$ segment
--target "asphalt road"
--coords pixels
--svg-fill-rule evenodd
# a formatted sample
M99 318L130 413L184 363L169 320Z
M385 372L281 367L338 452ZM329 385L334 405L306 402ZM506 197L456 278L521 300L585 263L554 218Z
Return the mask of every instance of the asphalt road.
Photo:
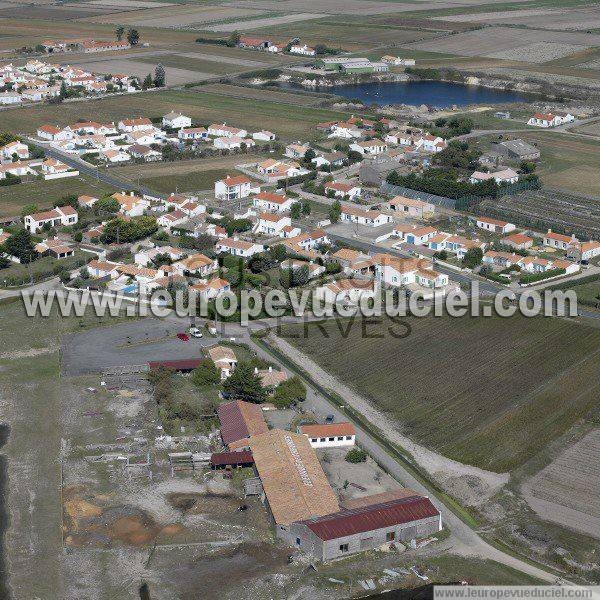
M166 196L142 185L134 185L129 181L117 177L111 173L109 169L93 166L79 158L63 152L44 144L40 144L37 140L27 137L27 141L43 149L47 156L59 160L77 170L83 174L103 182L116 188L114 191L135 189L144 194L159 198L165 198Z

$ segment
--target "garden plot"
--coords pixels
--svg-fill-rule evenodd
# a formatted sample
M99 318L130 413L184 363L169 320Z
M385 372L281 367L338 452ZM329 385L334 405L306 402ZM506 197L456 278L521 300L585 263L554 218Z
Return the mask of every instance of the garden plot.
M527 55L531 52L531 62L543 62L572 54L574 52L600 45L600 35L575 32L565 32L538 30L533 29L525 31L521 29L504 27L489 27L483 29L439 38L435 41L419 42L404 46L406 48L455 54L463 56L483 56L493 58L510 58L524 60L530 60ZM547 44L547 58L540 44Z
M167 28L178 27L185 27L197 24L228 20L262 14L262 11L215 6L180 5L176 4L164 5L159 4L157 8L152 8L122 12L117 15L89 19L90 21L106 23L114 23L152 27L163 27Z
M111 6L117 7L121 10L144 8L156 8L164 6L174 6L170 3L166 2L139 0L91 0L85 3L87 5Z
M501 25L521 25L537 29L566 30L587 30L600 27L600 15L597 8L579 9L529 9L483 13L452 15L432 18L436 20L453 21L463 23L468 22Z
M523 491L527 501L540 517L600 539L600 496L597 492L600 488L600 429L596 429L562 453L550 464L523 486Z
M327 14L317 13L298 13L296 14L286 15L259 19L240 21L215 25L206 28L209 30L223 32L232 32L240 30L247 30L256 29L283 24L322 18L328 16Z

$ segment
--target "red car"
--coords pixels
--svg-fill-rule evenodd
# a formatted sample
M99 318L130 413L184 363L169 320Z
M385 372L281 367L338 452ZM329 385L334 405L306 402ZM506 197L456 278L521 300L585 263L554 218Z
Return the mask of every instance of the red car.
M178 333L177 336L180 340L185 342L189 341L190 338L189 335L188 335L184 333Z

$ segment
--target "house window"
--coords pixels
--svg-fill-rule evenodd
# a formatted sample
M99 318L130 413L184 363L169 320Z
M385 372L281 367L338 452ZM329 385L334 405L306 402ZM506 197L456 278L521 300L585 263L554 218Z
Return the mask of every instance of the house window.
M328 441L332 442L335 441L335 437L332 437L328 438Z
M320 438L319 442L320 441L321 442L325 442L326 440L326 438Z
M386 533L386 541L389 542L394 541L395 539L395 532L393 531Z
M309 440L313 443L316 443L318 440L318 438L311 438L311 440Z
M352 436L346 436L346 440L352 440Z
M346 553L349 551L349 547L348 543L344 543L346 544L340 544L339 548L340 552L345 553Z
M344 439L343 436L338 436L337 439L338 441L342 441Z

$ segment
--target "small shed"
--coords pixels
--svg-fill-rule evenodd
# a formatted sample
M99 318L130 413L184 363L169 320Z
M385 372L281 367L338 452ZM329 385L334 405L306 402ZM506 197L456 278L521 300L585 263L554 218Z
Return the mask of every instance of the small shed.
M211 456L211 468L216 469L225 468L229 466L232 467L246 467L254 465L254 459L251 451L237 451L214 453Z

